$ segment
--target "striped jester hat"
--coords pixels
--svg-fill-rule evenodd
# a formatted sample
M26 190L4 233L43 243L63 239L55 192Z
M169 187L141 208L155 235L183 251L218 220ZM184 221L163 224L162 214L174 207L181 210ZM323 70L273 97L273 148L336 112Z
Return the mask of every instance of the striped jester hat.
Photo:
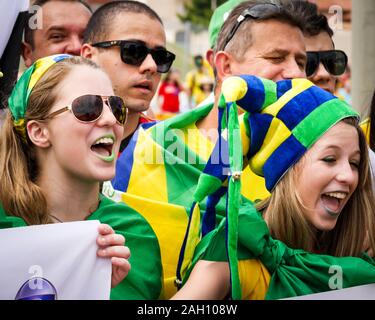
M228 159L222 159L220 163L210 158L199 180L195 194L197 202L214 194L227 182L227 250L231 273L232 297L236 299L241 299L241 292L238 274L237 259L237 239L238 211L240 204L241 187L240 178L243 167L243 155L247 157L251 169L257 174L265 178L267 190L272 191L276 184L285 174L323 134L340 121L346 118L353 117L359 119L359 115L347 103L318 87L306 79L283 80L276 82L249 75L243 75L227 78L222 85L222 91L219 102L219 123L218 128L219 138L214 150L219 149L219 155L227 154ZM208 231L214 229L215 210L203 216L201 230ZM238 108L246 112L243 118L246 133L241 132L239 123ZM210 226L204 225L208 222Z

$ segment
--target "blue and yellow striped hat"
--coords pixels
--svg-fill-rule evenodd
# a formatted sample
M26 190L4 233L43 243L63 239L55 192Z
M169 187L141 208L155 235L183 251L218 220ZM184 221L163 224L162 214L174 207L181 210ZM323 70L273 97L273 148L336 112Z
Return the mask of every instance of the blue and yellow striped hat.
M284 80L276 83L269 80L258 78L253 75L227 78L223 83L222 90L226 104L236 104L247 112L245 116L246 133L249 138L246 149L250 167L256 174L265 177L267 190L271 191L291 166L298 161L311 146L326 132L337 123L345 118L352 117L359 119L359 114L349 105L328 92L316 86L307 79Z

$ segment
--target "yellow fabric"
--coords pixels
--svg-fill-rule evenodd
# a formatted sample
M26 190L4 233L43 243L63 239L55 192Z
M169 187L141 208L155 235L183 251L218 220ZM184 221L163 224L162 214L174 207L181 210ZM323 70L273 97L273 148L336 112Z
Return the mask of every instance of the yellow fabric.
M242 300L264 300L269 286L270 280L270 275L268 271L265 267L259 260L253 259L246 260L239 260L238 264L240 281L242 290Z
M292 82L293 90L290 90L280 97L276 102L272 104L268 107L263 110L262 113L266 113L271 115L275 117L278 113L287 103L293 99L302 92L314 85L313 84L313 83L307 80L306 78L304 82L303 79L293 79Z
M250 165L254 172L259 175L263 175L263 166L265 162L271 155L291 134L290 130L286 127L284 123L277 118L274 118L271 123L259 152L254 155L250 160Z
M165 120L172 117L176 116L176 113L164 112L162 113L156 113L155 118L155 119L160 121Z
M229 81L224 81L221 89L226 101L227 102L231 102L236 101L241 99L246 95L247 91L247 84L245 80L239 77L231 77Z
M266 199L270 195L268 191L265 186L265 179L257 175L251 170L249 166L246 166L243 171L241 176L242 190L241 194L251 201L262 200ZM204 160L207 161L212 152L214 145L210 140L199 131L195 124L191 124L191 125L183 129L184 137L184 141L187 146L197 154ZM245 155L248 152L249 148L249 139L244 137L246 136L245 131L244 122L240 120L240 126L241 136L243 136L242 142L243 144L243 151ZM244 114L239 117L243 118Z
M368 118L366 119L362 122L360 126L365 135L367 143L369 144L370 142L370 124L371 126L370 119Z
M190 149L202 159L207 162L212 152L214 147L214 143L204 135L200 133L199 129L196 126L194 122L188 126L182 129L183 136L182 138L184 142L188 147ZM214 131L217 132L217 130Z
M201 218L200 217L200 212L199 205L196 204L194 207L190 224L189 229L186 245L184 252L184 257L181 269L181 278L183 279L185 276L187 271L190 267L193 260L194 253L197 246L201 239L200 236L200 232L201 228L200 223Z
M54 59L55 56L49 56L51 57L47 57L37 60L35 63L35 67L29 82L28 89L30 92L36 83L50 67L56 63Z
M180 206L152 200L145 197L140 197L126 193L122 193L121 196L122 200L129 206L142 214L142 215L152 227L158 239L160 247L163 270L164 285L162 299L167 299L173 296L177 291L174 281L176 277L176 268L179 256L179 251L175 248L181 248L186 228L188 221L188 217L184 208ZM152 263L152 261L146 261L143 263Z
M26 125L26 122L24 118L20 118L22 119L15 120L13 121L13 125L16 131L21 135L22 139L26 144L27 140Z
M242 195L254 202L258 200L263 200L269 197L271 195L266 188L265 183L265 179L257 175L253 172L249 166L246 166L242 172L241 183L242 183L241 187L241 191Z
M130 175L129 186L127 192L131 194L140 194L145 198L153 199L157 201L168 202L168 193L166 189L167 184L166 181L166 176L164 168L164 162L162 152L162 148L152 140L152 138L141 128L139 128L139 139L134 152L134 157L135 161ZM144 177L146 172L150 183L149 188L144 188L144 183L140 177ZM144 145L149 146L145 149ZM154 186L151 182L155 182Z

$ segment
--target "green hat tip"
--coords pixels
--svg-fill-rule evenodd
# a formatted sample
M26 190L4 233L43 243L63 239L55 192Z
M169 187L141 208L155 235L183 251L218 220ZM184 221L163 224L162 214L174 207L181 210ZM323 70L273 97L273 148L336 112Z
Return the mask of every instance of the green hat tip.
M209 34L210 48L212 48L216 46L217 38L223 24L229 15L232 9L238 5L240 3L244 1L245 0L230 0L217 7L215 10L211 18L208 30Z

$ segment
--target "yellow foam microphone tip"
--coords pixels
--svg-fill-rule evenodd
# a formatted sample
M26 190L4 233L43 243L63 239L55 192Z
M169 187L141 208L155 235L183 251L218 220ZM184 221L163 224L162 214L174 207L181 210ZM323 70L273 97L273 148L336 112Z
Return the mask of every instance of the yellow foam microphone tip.
M230 77L224 80L222 84L222 88L221 89L223 94L226 101L227 102L233 102L239 100L244 97L247 91L247 84L245 80L239 77L233 76L235 77Z
M3 74L0 70L0 78L4 77L3 76Z

